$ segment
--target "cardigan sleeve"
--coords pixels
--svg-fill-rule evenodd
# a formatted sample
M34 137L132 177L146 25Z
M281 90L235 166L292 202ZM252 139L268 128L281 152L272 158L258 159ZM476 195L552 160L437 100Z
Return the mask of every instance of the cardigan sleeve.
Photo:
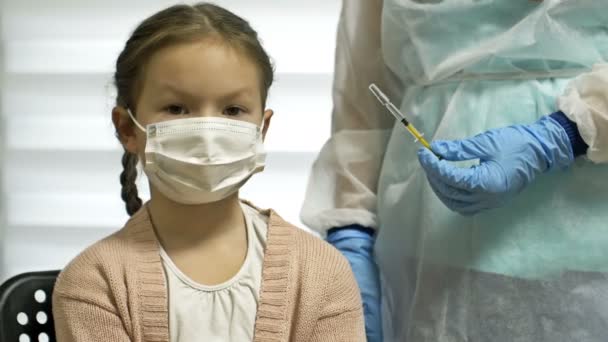
M314 328L311 341L327 342L340 341L356 342L357 341L366 341L363 311L359 290L355 279L347 260L336 252L335 258L337 259L328 264L333 266L333 275L326 278L328 282L325 287L325 296L323 308Z
M121 313L120 307L125 305L123 298L115 298L111 283L118 283L117 277L102 266L99 260L102 258L95 249L88 249L76 258L62 271L57 280L53 292L52 306L57 342L94 342L101 341L128 342L132 340L127 329L130 325L128 317Z
M60 293L53 296L53 312L57 341L62 342L91 342L104 341L127 342L131 341L119 316L110 309L104 307L99 304L87 301L81 298L77 299Z

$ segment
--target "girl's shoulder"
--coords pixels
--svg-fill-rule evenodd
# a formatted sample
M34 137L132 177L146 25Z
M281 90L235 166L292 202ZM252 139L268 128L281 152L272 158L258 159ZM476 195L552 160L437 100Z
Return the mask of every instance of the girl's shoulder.
M275 292L283 285L279 279L283 278L286 288L286 296L302 317L315 317L319 319L327 317L344 317L351 315L362 324L362 307L359 290L349 263L343 255L335 248L320 238L302 229L298 228L284 220L274 212L269 211L269 222L267 248L264 262L265 274L272 275L272 280L268 278L268 283L261 288L271 287Z
M157 315L164 315L159 309L166 309L166 289L163 281L162 266L157 242L146 211L139 210L126 224L123 228L88 247L71 261L61 272L55 284L53 295L53 310L56 317L60 317L59 324L64 334L68 334L76 327L86 324L109 324L112 334L127 335L133 336L134 330L142 326L140 320ZM119 326L125 329L123 333L111 329ZM149 307L154 307L155 312L148 310Z
M98 241L83 250L64 267L57 279L54 292L71 294L75 291L85 291L89 289L96 292L103 291L109 291L112 286L119 285L116 280L126 280L135 266L134 261L140 259L139 255L144 248L153 249L154 240L149 238L149 234L153 234L153 229L145 227L145 219L140 211L131 218L121 229ZM119 286L126 286L125 283Z
M297 227L284 219L273 209L261 209L248 201L242 199L242 202L261 214L266 217L268 228L265 259L271 258L274 263L289 262L292 269L295 268L300 272L330 274L336 267L340 268L345 267L350 271L348 262L339 251L322 239L310 232Z
M304 282L311 281L328 280L349 283L354 279L350 266L346 258L334 247L319 237L282 219L275 211L269 209L269 225L267 246L268 250L274 249L279 251L283 249L290 254L292 265L292 269Z
M109 290L109 286L112 278L120 278L119 273L126 273L125 261L128 260L128 244L123 229L110 235L84 249L65 266L60 273L55 284L54 292L68 295L72 295L75 291L81 291L89 289L97 291Z

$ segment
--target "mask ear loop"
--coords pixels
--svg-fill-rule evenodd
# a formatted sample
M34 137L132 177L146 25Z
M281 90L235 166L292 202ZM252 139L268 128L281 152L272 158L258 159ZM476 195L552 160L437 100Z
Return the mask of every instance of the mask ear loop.
M262 139L263 139L264 132L265 126L266 128L266 123L264 119L263 119L260 125L259 127L258 125L259 130L259 134Z
M127 110L128 114L133 121L139 129L145 133L148 131L137 121L129 108L127 108Z
M260 126L258 126L258 138L263 141L264 139L264 132L265 124L263 120Z

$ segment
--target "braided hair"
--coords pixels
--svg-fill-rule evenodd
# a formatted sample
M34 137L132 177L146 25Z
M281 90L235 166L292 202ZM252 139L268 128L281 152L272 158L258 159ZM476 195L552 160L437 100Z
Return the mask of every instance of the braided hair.
M137 173L138 156L125 150L122 159L123 170L120 175L120 182L122 187L121 192L121 196L125 204L127 213L131 216L139 210L142 206L142 201L138 195L138 190L136 185Z

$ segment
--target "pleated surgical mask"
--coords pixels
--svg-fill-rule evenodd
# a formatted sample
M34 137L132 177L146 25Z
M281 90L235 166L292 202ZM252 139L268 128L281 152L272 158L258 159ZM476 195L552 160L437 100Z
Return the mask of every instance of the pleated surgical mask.
M235 192L254 174L264 170L266 156L260 127L254 124L237 120L215 117L202 117L179 119L150 124L145 128L139 123L129 109L128 113L138 128L147 134L144 171L152 184L169 199L182 204L201 204L222 200Z

